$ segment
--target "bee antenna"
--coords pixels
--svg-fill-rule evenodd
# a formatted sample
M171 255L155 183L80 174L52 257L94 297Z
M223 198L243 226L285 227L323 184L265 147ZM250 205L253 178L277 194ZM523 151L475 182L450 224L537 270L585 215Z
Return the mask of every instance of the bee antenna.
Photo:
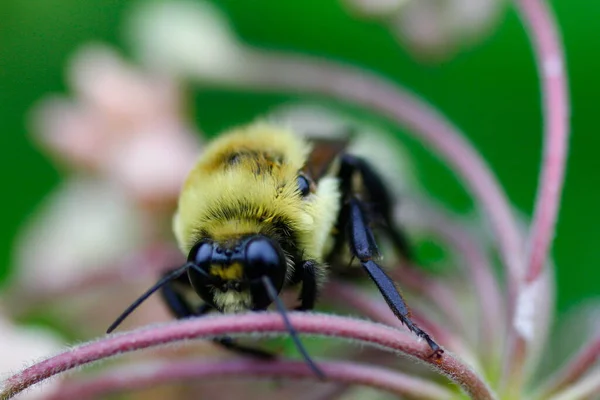
M196 265L190 262L174 270L166 275L137 299L113 322L107 330L106 333L110 333L118 327L133 311L155 292L171 281L179 277L189 269L192 268L204 275L208 275L207 273Z
M292 325L287 315L287 311L283 303L279 297L273 284L267 276L263 276L262 281L271 300L276 306L292 339L295 345L310 369L321 379L325 379L325 375L321 369L316 365L309 355L299 338L297 332Z

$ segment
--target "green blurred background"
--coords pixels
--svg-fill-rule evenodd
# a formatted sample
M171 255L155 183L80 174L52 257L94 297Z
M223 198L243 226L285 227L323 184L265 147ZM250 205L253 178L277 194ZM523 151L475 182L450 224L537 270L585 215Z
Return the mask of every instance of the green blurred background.
M377 71L404 84L436 105L452 120L469 134L470 138L496 172L516 208L529 216L533 206L541 148L539 88L528 40L514 10L510 9L495 32L481 44L444 63L432 65L418 63L404 51L386 29L374 22L357 21L335 0L222 0L213 2L227 13L239 35L247 42L256 46L304 52L349 62ZM14 237L24 220L61 179L61 174L42 153L32 145L26 126L27 112L36 101L52 92L65 92L64 66L75 49L91 40L111 43L126 52L119 31L131 2L112 0L3 0L0 4L0 120L2 125L0 168L3 174L0 240L0 280L9 272ZM600 187L597 175L600 165L596 152L600 139L597 134L597 96L600 91L600 30L597 25L600 14L600 2L581 0L551 1L564 33L571 82L573 136L562 209L553 253L557 264L558 310L563 312L591 297L600 295L600 253L596 239L600 236ZM213 91L198 92L194 97L198 120L206 132L213 133L229 125L243 122L292 97ZM415 155L420 178L431 193L456 211L467 212L473 208L469 198L449 172L434 159L417 143L398 133Z

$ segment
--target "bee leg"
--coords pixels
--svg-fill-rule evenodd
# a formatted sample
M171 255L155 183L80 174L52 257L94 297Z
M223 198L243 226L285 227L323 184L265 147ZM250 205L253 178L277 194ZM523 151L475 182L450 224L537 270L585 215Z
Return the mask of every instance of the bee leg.
M348 154L342 155L340 171L338 175L342 183L342 193L347 194L353 194L353 177L355 173L359 173L362 179L362 184L369 198L369 202L373 203L376 213L381 217L383 224L383 228L394 246L401 256L408 260L414 260L409 241L405 233L394 224L393 213L393 202L390 194L381 178L371 165L361 158Z
M171 283L166 284L161 291L162 297L170 311L179 319L183 319L203 316L214 309L208 304L203 304L196 308L192 307L181 293L181 289L183 285L190 286L186 276L183 277L186 279L179 279ZM256 357L262 359L271 359L276 358L274 354L263 350L245 346L238 344L230 337L212 339L217 344L231 351L250 356Z
M395 283L373 259L379 257L379 251L375 241L373 233L370 227L367 215L361 202L356 197L350 197L348 203L344 205L343 215L346 220L351 251L353 255L359 259L362 265L376 285L390 308L401 322L411 331L425 340L433 351L432 356L439 358L444 351L431 338L428 334L417 326L410 318L410 312L404 300L398 291Z
M318 291L316 272L317 262L309 260L302 263L302 287L299 296L300 305L295 309L299 311L313 310Z
M173 315L178 319L183 319L191 317L204 315L210 311L211 307L207 304L203 304L197 309L191 306L182 294L180 289L183 287L190 287L191 290L187 275L183 275L172 282L167 283L161 290L160 293L165 303Z

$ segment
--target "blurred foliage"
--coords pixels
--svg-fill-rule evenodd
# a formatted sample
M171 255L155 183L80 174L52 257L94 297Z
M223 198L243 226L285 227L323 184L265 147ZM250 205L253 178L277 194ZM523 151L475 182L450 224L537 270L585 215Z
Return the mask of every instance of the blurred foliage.
M237 32L247 43L260 47L295 51L322 56L366 67L401 82L437 106L459 126L464 129L498 175L515 207L529 216L534 202L541 148L541 128L538 83L528 40L514 10L509 11L498 30L481 45L443 64L424 65L413 60L384 28L375 23L354 20L338 1L308 0L222 0L214 2L228 14ZM27 124L27 112L36 101L51 92L65 92L64 66L77 47L90 41L108 42L124 50L120 30L130 2L111 0L40 0L34 1L4 0L0 5L0 119L4 133L0 137L3 155L0 159L3 181L0 240L0 277L9 273L14 236L23 222L61 178L61 174L31 142ZM596 186L599 159L595 153L600 143L600 136L595 135L597 95L600 91L600 79L595 75L600 68L600 53L590 50L600 48L597 20L600 15L600 3L581 0L552 1L564 34L572 89L573 135L566 187L554 250L559 286L559 310L563 311L587 298L600 295L600 254L596 241L600 234L600 188ZM213 133L227 126L245 121L292 97L210 90L194 92L193 101L198 122L205 131ZM468 212L473 206L450 172L416 143L398 131L400 137L414 155L423 185L437 198L457 211ZM385 127L387 121L374 119Z

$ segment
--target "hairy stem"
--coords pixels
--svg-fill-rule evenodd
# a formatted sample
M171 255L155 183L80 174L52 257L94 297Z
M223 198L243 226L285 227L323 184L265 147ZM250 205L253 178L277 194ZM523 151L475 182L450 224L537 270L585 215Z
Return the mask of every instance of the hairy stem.
M65 383L46 400L61 400L89 398L119 392L152 387L156 385L184 381L197 381L224 377L237 379L244 378L270 378L315 379L314 374L306 368L305 363L296 361L276 360L268 362L241 359L232 361L195 361L191 360L158 362L129 365L112 370L93 377ZM327 380L348 384L364 385L387 391L404 398L417 399L452 399L452 392L436 384L404 374L381 368L347 362L320 362L320 367L327 376Z
M31 366L7 379L0 391L0 399L5 400L10 398L34 384L62 372L99 360L133 351L192 339L217 337L226 335L259 334L286 334L286 329L280 315L275 313L250 313L238 315L223 315L179 321L109 336L94 342L87 343ZM483 380L464 363L447 352L439 359L431 356L431 351L426 343L417 341L413 337L402 334L397 330L383 325L361 320L318 314L296 313L289 314L291 322L298 332L342 338L396 352L425 363L446 376L473 398L484 400L496 398Z

